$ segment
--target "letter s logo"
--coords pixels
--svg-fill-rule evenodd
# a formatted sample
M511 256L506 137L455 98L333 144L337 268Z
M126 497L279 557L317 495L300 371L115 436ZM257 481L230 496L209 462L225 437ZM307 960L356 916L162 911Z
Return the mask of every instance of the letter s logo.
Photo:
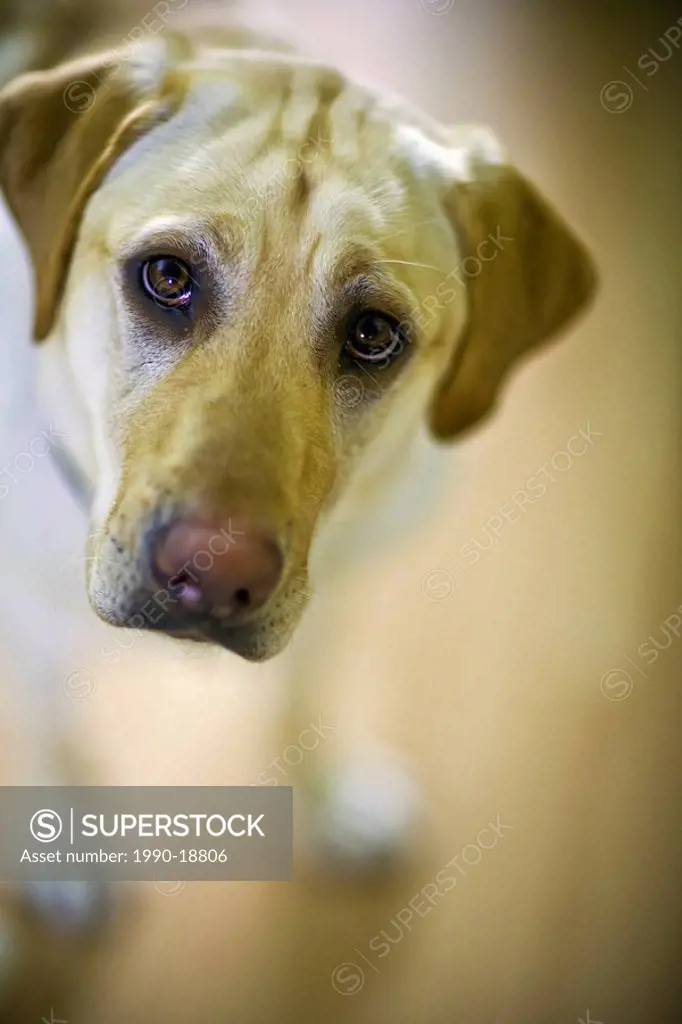
M30 829L31 833L36 840L43 843L53 842L60 836L63 826L60 816L54 811L48 809L44 809L35 813L32 817L30 823Z

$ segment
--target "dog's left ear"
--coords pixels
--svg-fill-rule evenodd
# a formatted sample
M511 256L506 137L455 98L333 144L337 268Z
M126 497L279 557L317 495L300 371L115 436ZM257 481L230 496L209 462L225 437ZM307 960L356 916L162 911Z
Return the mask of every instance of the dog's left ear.
M472 130L471 150L467 160L468 172L452 187L446 201L451 222L460 239L463 256L457 277L467 286L468 320L446 373L437 390L430 412L430 428L436 439L447 440L481 420L493 409L505 376L520 356L550 340L586 303L596 288L596 273L587 251L560 217L521 173L503 159L495 139L484 130Z
M184 37L171 34L123 49L75 60L48 71L23 74L0 92L0 185L30 253L35 275L36 307L34 334L37 341L44 338L52 328L85 205L117 158L143 133L171 115L180 104L184 91L184 79L179 70L182 59L189 55L189 46Z

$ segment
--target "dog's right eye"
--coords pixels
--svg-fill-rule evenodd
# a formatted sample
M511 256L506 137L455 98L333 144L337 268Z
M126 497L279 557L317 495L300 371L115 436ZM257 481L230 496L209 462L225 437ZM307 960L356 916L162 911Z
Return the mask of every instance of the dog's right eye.
M155 303L166 309L179 310L187 310L192 303L194 288L194 283L190 266L176 257L158 256L143 262L141 270L141 283L144 290Z

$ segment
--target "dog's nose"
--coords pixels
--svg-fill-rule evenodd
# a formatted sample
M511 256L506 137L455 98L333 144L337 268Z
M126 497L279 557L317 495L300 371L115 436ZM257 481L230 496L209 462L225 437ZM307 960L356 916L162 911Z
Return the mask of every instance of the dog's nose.
M222 527L204 522L179 521L162 534L153 553L155 575L187 611L211 611L226 619L260 608L264 605L278 584L281 575L283 560L280 548L270 532L244 520L227 520Z

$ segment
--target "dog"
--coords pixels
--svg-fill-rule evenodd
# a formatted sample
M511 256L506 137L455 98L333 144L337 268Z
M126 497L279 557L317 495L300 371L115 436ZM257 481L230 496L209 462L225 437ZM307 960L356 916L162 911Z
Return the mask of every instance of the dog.
M510 161L491 129L475 126L447 127L327 66L240 31L202 26L169 30L102 50L85 48L73 59L13 78L0 93L0 186L30 256L35 282L34 334L44 406L68 439L70 464L90 495L87 594L95 614L112 626L160 632L180 640L219 646L253 662L290 658L290 715L300 715L314 687L307 645L323 643L311 605L345 572L427 512L450 466L450 447L494 412L509 374L525 357L567 329L594 296L597 275L587 250L542 195ZM372 869L407 842L414 799L408 780L391 766L304 782L314 846L337 849L339 862ZM372 785L381 791L383 809L351 843L345 825Z

